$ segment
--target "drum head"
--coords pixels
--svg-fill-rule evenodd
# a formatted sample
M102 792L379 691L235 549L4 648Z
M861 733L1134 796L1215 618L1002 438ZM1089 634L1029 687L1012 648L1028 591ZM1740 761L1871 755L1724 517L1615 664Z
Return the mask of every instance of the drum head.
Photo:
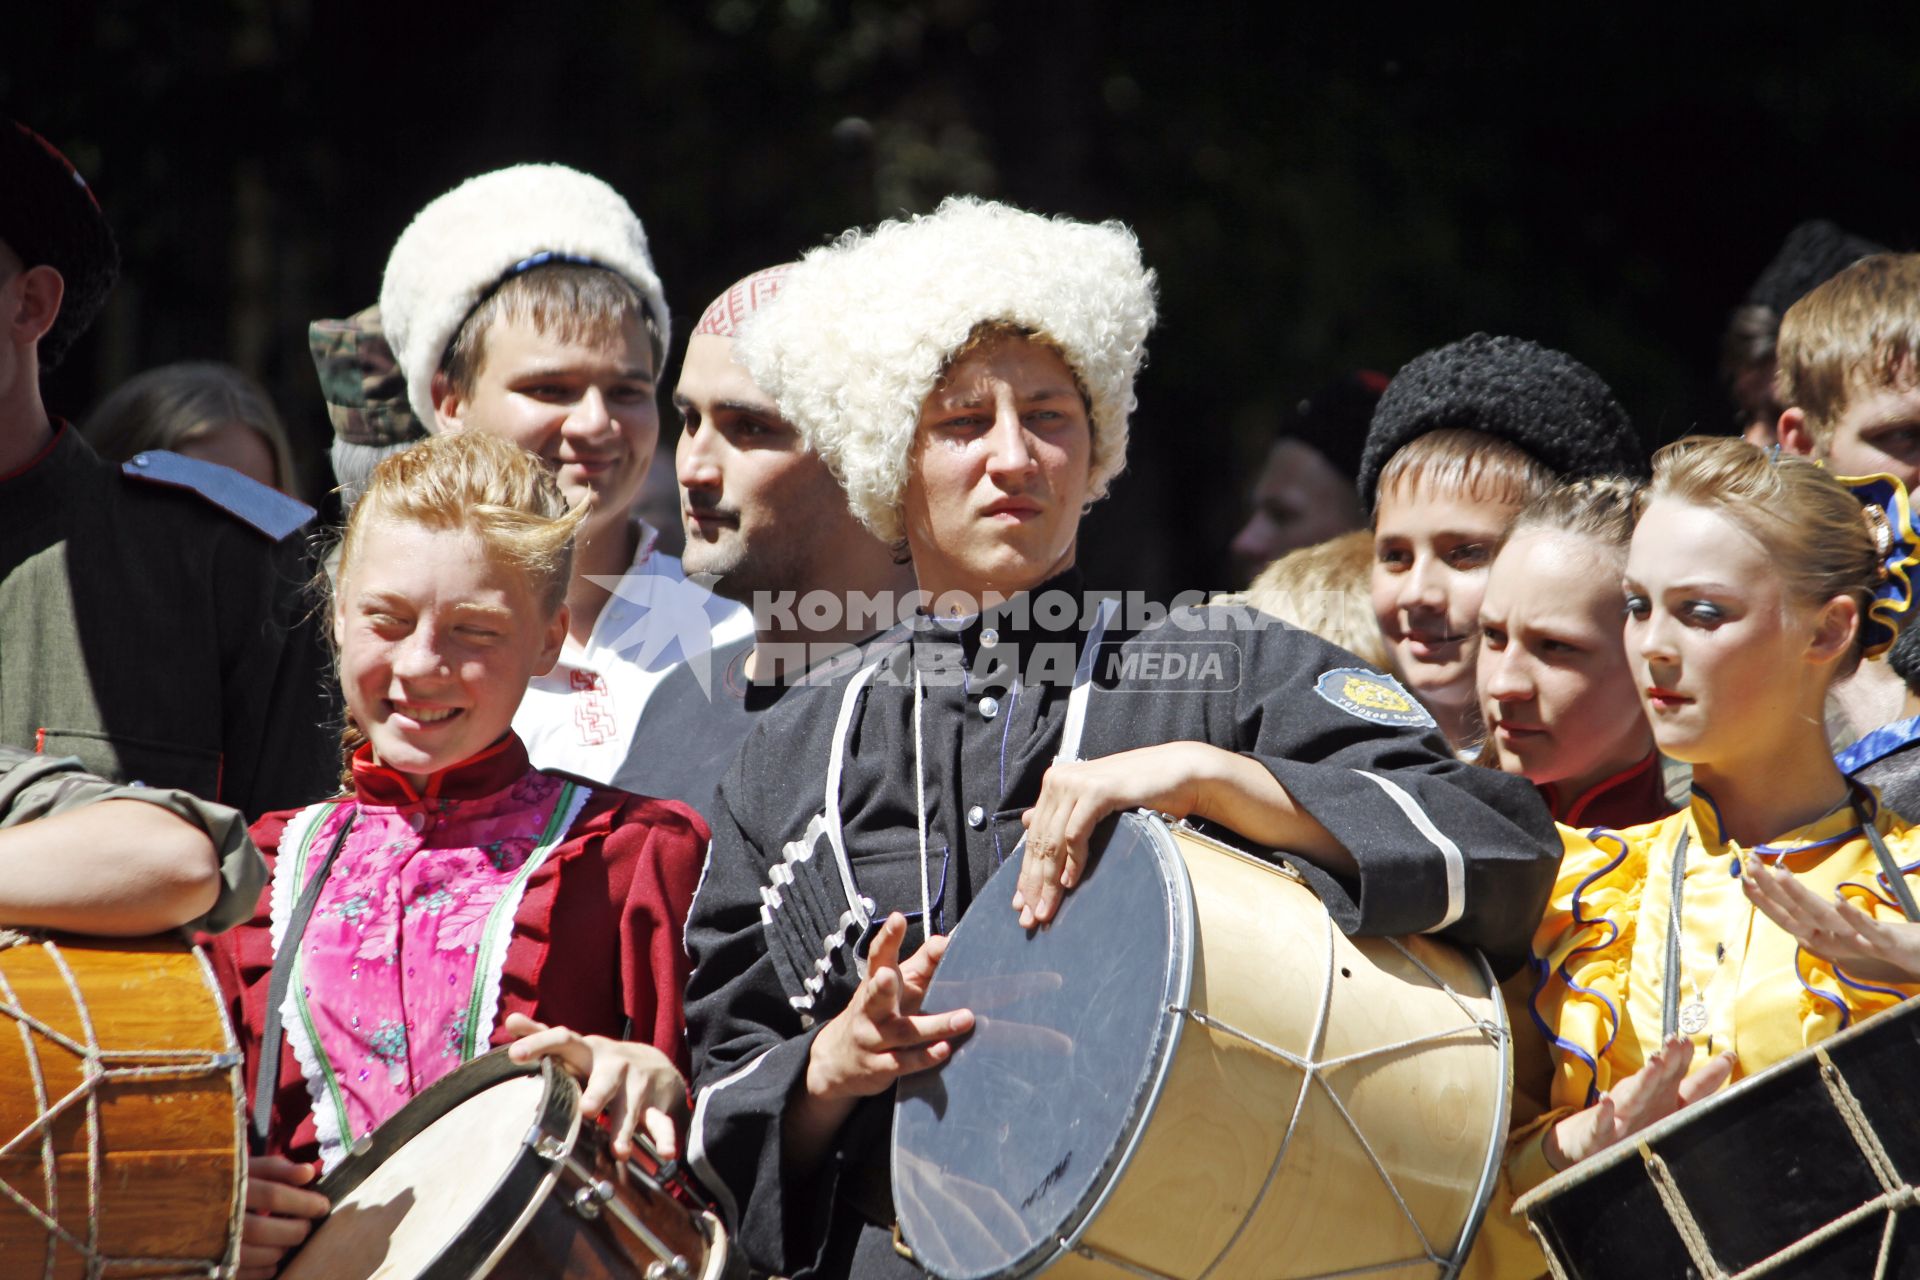
M533 1164L526 1143L552 1105L554 1074L537 1066L518 1066L498 1051L465 1066L411 1100L318 1186L334 1202L330 1215L282 1271L282 1280L408 1280L452 1267L462 1276L473 1270L460 1260L479 1261L512 1230L526 1195L509 1196L510 1204L497 1204L509 1182L524 1181Z
M1019 874L1020 850L993 876L956 930L927 996L924 1012L973 1009L977 1027L943 1067L903 1078L896 1094L892 1179L902 1234L926 1269L945 1280L1023 1275L1046 1263L1073 1242L1123 1168L1177 1045L1180 1021L1167 1007L1184 1003L1189 985L1193 910L1186 869L1158 821L1122 814L1050 927L1028 933L1009 906Z

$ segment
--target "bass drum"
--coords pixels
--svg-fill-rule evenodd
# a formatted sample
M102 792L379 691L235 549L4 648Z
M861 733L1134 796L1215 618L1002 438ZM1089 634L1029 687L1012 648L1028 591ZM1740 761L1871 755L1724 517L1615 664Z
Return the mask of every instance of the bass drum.
M1547 1254L1554 1275L1579 1280L1637 1280L1650 1276L1765 1276L1772 1280L1851 1280L1869 1277L1920 1277L1920 1093L1912 1084L1920 1053L1920 1001L1907 1001L1643 1130L1536 1188L1517 1203Z
M729 1260L725 1232L713 1215L690 1206L691 1189L673 1169L615 1162L603 1131L580 1114L578 1084L551 1060L516 1065L502 1048L475 1059L423 1090L370 1135L316 1185L333 1205L332 1212L281 1272L281 1280L457 1280L494 1275L522 1280L722 1280Z
M241 1059L212 973L201 953L175 938L103 939L0 931L0 1275L63 1279L224 1275L235 1259L244 1195Z
M1050 926L1028 934L1008 908L1021 859L1010 857L957 928L923 1005L928 1012L973 1008L977 1027L942 1068L904 1078L897 1093L892 1178L902 1237L922 1266L945 1280L1029 1276L1122 1280L1153 1277L1449 1276L1464 1257L1487 1201L1509 1118L1505 1010L1484 961L1428 939L1347 939L1295 873L1149 815L1121 815Z

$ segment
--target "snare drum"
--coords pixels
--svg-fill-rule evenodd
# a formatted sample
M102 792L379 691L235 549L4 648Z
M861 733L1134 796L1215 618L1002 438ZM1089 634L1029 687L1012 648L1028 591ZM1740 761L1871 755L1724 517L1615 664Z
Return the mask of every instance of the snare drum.
M1914 1087L1920 1062L1920 1002L1908 1001L1687 1108L1542 1184L1519 1202L1558 1277L1633 1280L1657 1276L1840 1278L1920 1277L1920 1089Z
M726 1272L728 1253L724 1229L712 1214L690 1207L691 1188L677 1175L612 1158L609 1139L579 1112L579 1086L552 1060L518 1065L499 1049L470 1062L424 1090L364 1139L316 1187L334 1204L330 1214L282 1272L282 1280L458 1280L494 1275L526 1280L719 1280Z
M71 1280L93 1277L208 1277L234 1261L244 1200L241 1058L205 957L176 938L106 939L0 931L0 1275Z
M1428 939L1347 939L1294 873L1152 816L1121 815L1049 927L1028 934L1003 904L1011 899L1021 859L1009 858L956 929L922 1007L929 1013L971 1007L977 1026L943 1067L902 1079L894 1113L893 1188L903 1240L924 1268L945 1280L1032 1275L1119 1280L1158 1277L1446 1276L1462 1261L1489 1196L1508 1121L1505 1009L1483 960Z

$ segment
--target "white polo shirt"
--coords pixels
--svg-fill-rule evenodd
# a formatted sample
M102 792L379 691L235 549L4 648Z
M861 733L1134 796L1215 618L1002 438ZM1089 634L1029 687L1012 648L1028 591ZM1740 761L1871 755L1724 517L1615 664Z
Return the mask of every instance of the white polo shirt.
M671 668L686 660L704 661L711 650L753 633L751 612L687 579L679 559L656 550L657 530L638 520L638 550L630 569L619 578L584 647L569 636L554 671L531 681L513 723L536 767L562 771L602 785L621 786L621 773L630 755L638 751L675 749L670 742L653 745L635 741L648 699Z

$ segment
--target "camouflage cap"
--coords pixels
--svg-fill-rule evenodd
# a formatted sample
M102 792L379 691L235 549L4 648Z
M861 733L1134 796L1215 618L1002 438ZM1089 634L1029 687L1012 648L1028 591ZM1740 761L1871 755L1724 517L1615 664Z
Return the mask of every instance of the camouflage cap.
M334 432L339 439L351 444L382 446L402 444L425 438L428 433L409 406L406 382L386 338L377 304L342 320L319 320L310 324L310 348Z

